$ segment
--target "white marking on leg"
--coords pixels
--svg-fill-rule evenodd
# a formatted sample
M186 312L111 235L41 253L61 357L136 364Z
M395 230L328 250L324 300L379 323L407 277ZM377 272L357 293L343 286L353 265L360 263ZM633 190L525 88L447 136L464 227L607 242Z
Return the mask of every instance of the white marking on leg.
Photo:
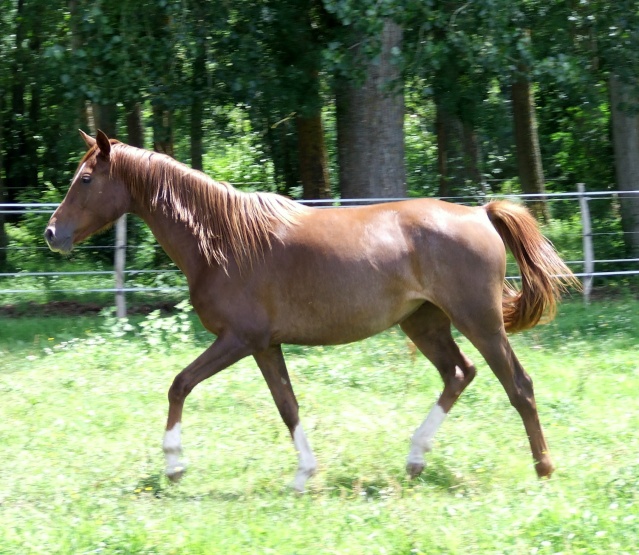
M432 408L427 417L417 430L413 434L411 442L411 448L407 460L407 464L410 474L416 476L423 469L424 461L424 454L431 451L435 434L445 419L447 415L439 404L435 404Z
M455 375L456 379L460 380L464 380L465 376L464 372L463 371L460 367L456 365L455 368Z
M306 482L316 471L317 467L317 463L302 427L299 423L295 428L293 434L293 439L294 445L298 454L298 469L294 480L291 485L296 490L300 492L304 492Z
M182 474L186 468L185 464L180 461L179 458L182 452L181 443L181 425L179 422L174 425L172 429L166 431L165 434L163 444L163 450L165 454L166 464L166 468L165 472L168 477L177 476Z

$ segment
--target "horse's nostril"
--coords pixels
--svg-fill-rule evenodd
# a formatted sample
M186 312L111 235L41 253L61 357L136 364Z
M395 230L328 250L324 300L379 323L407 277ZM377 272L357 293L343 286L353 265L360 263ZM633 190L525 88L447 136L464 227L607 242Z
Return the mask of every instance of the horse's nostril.
M48 227L45 231L44 233L44 237L47 242L51 242L53 240L54 236L54 231L52 227Z

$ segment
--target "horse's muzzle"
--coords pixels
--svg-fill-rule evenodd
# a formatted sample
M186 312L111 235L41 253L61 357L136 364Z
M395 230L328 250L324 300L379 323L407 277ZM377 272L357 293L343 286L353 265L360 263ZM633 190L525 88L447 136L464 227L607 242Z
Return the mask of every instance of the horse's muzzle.
M56 233L55 225L49 225L44 232L44 239L51 250L55 252L59 252L64 254L68 253L72 250L73 244L71 234L62 234Z

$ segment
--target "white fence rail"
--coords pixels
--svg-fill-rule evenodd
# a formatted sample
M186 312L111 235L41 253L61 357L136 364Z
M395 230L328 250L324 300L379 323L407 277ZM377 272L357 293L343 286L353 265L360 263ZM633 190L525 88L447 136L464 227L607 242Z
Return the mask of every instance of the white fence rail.
M186 291L186 285L160 286L127 286L127 278L138 276L167 275L179 273L178 269L126 269L125 252L135 246L126 244L126 221L123 217L116 228L116 245L86 247L92 250L103 249L114 249L114 270L108 270L21 272L10 272L0 273L0 295L20 296L34 293L33 289L21 288L19 284L22 278L52 278L90 276L113 276L113 287L47 288L47 293L70 294L115 293L118 316L124 316L126 312L125 303L125 294L142 293L173 292ZM497 198L528 199L542 196L550 201L566 200L575 202L575 209L581 213L583 254L582 260L567 260L568 266L583 268L582 272L574 272L584 283L584 299L588 302L594 278L603 278L639 275L639 258L611 259L597 259L593 244L593 235L617 235L621 232L608 232L593 234L589 206L589 201L600 199L618 199L620 195L639 196L639 191L620 192L616 191L602 191L588 192L580 183L578 192L560 193L548 193L544 195L499 195ZM51 214L58 205L53 203L42 203L0 204L0 214ZM346 207L404 199L396 199L369 198L361 199L299 201L307 204L320 207L335 206ZM491 197L456 197L445 200L466 204L474 204L486 202ZM48 250L46 246L37 247L8 247L9 249L38 250ZM611 271L602 270L607 264L615 264L624 268ZM508 278L518 280L519 276L513 275Z

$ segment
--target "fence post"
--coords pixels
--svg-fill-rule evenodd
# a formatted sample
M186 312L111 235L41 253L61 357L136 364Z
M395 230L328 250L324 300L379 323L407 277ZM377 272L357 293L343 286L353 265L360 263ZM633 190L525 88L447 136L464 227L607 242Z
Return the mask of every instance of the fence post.
M126 213L117 220L115 228L116 229L115 248L114 263L115 281L116 295L115 293L116 309L116 316L119 318L126 318L126 303L124 290L125 280L126 246L127 237L126 239L127 231L126 226L127 218Z
M594 267L594 251L592 241L592 237L591 222L588 203L589 200L586 194L585 186L582 182L577 184L579 195L580 212L582 223L583 247L584 266L583 289L583 295L585 304L589 303L592 287Z

